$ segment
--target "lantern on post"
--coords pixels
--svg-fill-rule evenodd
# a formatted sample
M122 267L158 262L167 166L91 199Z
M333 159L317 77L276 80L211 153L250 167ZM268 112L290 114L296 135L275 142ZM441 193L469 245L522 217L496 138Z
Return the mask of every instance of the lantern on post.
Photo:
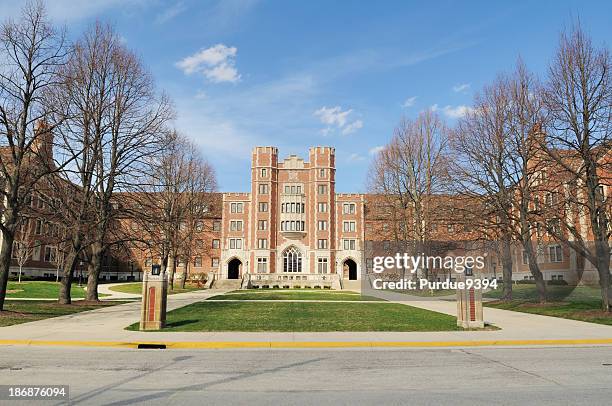
M466 269L465 273L461 274L458 279L458 285L463 287L457 289L457 326L465 328L484 328L483 310L482 301L482 289L474 289L473 285L464 283L468 280L473 278L473 273L472 269Z
M167 301L167 292L168 282L166 272L162 272L161 265L156 264L151 267L150 271L145 272L143 280L142 297L142 306L141 313L140 330L159 330L165 326Z

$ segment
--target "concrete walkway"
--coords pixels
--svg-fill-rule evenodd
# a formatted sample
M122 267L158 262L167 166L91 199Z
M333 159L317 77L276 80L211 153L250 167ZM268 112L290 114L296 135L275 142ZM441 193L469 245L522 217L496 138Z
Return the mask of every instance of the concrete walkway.
M0 344L10 344L12 340L41 340L50 342L67 341L82 341L94 346L96 342L113 342L216 343L242 343L246 346L264 343L296 343L333 343L365 343L364 346L398 342L420 343L425 346L449 342L474 342L480 340L484 342L516 340L527 343L531 340L605 340L612 342L612 326L603 325L489 308L484 308L485 320L502 329L489 331L409 332L205 332L144 332L123 330L129 325L138 321L140 316L140 302L133 302L92 311L0 328ZM170 295L168 299L168 311L227 292L223 290L201 290L192 292ZM413 300L394 300L394 302L448 314L455 315L456 303L451 301Z
M98 284L98 294L105 294L110 295L103 298L103 300L111 300L132 299L140 299L142 294L136 294L119 292L109 289L116 286L126 285L126 283L112 283L110 284ZM132 283L134 282L127 282Z

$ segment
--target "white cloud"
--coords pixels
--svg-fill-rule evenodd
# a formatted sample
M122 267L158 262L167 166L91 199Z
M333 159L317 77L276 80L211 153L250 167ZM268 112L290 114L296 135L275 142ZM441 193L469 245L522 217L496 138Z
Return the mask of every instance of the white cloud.
M452 106L445 106L443 110L444 113L447 117L456 119L464 116L469 112L472 110L471 107L463 105L459 105L454 107Z
M156 19L156 23L162 24L176 17L188 9L183 2L184 1L179 1L163 11L157 15Z
M214 83L226 82L230 82L234 83L240 80L241 76L235 67L235 59L237 52L237 47L229 47L223 44L218 44L211 47L202 49L194 54L183 59L175 64L179 68L186 74L189 75L200 71L208 80Z
M356 153L353 153L349 155L347 159L348 162L356 162L363 161L365 158L360 155Z
M457 93L464 92L470 89L471 85L470 83L464 83L462 84L458 84L452 87L452 90Z
M429 109L434 112L440 111L447 117L452 119L456 119L460 118L464 116L472 110L472 108L468 106L464 105L459 105L455 106L447 105L442 108L439 107L438 104L433 104Z
M363 121L358 119L353 121L349 121L349 115L354 111L350 109L343 111L340 106L330 107L325 106L313 112L315 116L319 117L320 122L328 126L320 131L325 136L330 134L335 129L339 130L342 135L347 135L352 133L363 127Z
M385 147L381 145L382 146L376 146L368 150L370 155L375 155L382 151Z
M363 121L361 120L355 120L355 121L347 125L342 129L342 133L343 135L347 135L352 133L363 127Z
M323 124L331 125L335 125L339 127L343 127L346 123L347 117L352 111L351 109L344 111L343 112L341 106L329 107L329 108L324 106L313 113L318 116Z
M415 102L416 102L417 96L413 96L406 99L401 106L404 108L408 108L414 106Z

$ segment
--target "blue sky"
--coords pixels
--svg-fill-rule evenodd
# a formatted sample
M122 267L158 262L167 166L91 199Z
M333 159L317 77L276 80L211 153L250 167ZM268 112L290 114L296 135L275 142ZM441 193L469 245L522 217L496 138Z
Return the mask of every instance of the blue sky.
M297 154L306 157L308 146L329 145L336 147L337 171L337 192L363 192L372 151L388 141L401 116L413 117L426 108L434 106L450 125L470 105L474 92L493 79L499 71L512 69L519 54L533 72L543 75L556 46L559 32L577 16L598 45L612 40L612 2L548 1L427 1L279 1L235 0L222 1L158 0L93 0L73 3L69 0L47 0L50 16L59 23L66 25L71 36L77 35L97 18L112 23L130 48L140 54L158 83L175 101L177 115L176 127L195 141L216 168L221 191L249 191L250 150L257 145L279 146L281 155ZM16 15L20 5L9 0L0 0L0 16Z

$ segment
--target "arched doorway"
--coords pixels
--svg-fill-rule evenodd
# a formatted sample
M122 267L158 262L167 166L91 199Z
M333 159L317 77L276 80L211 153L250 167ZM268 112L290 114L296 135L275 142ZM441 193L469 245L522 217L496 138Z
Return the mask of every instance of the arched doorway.
M228 279L239 279L240 275L240 269L242 265L242 264L240 260L236 258L235 258L228 262Z
M357 265L354 260L350 259L345 260L344 263L344 273L346 276L347 270L348 272L348 279L351 280L357 280Z

